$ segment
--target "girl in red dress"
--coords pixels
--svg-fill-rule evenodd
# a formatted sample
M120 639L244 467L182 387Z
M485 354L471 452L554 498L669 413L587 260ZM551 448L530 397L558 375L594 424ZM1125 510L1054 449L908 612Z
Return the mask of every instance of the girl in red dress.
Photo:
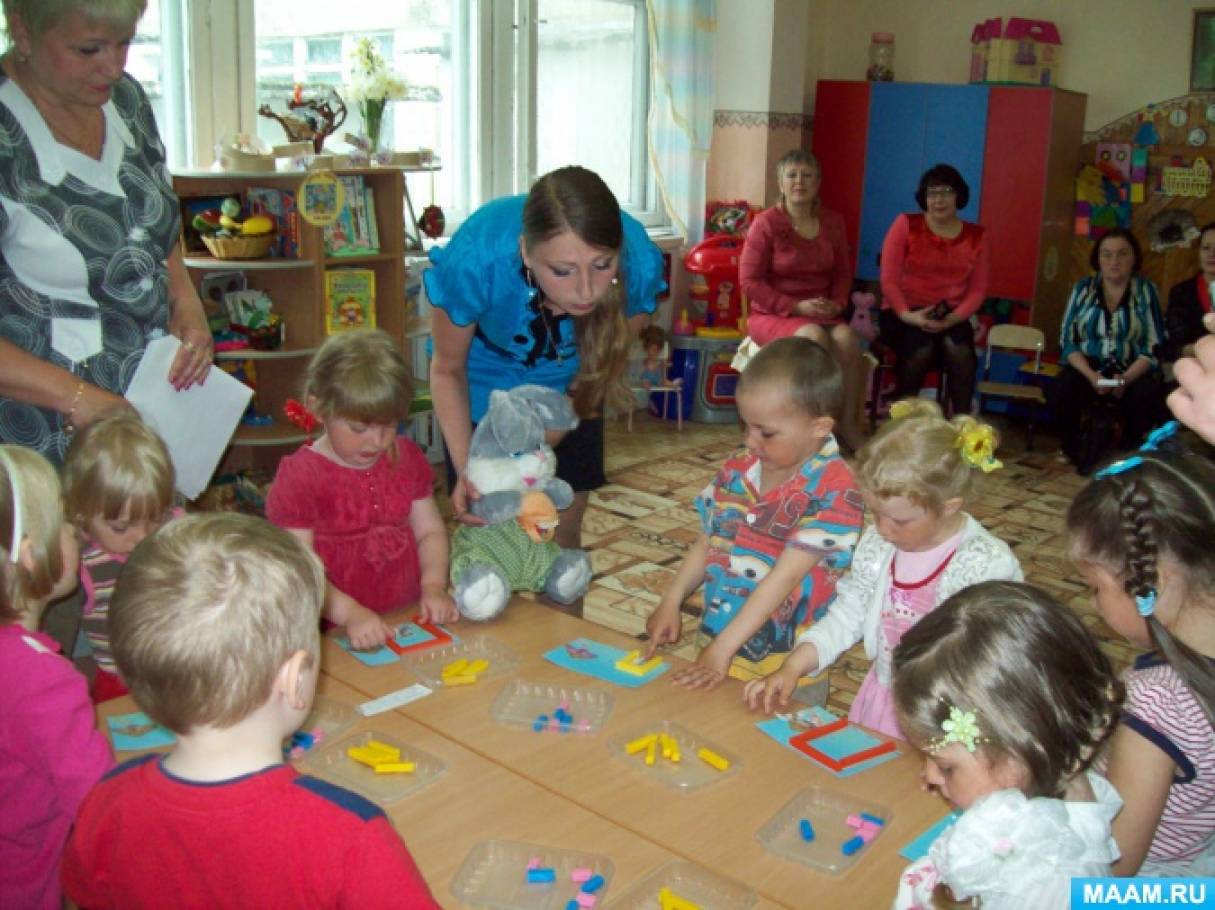
M354 648L378 648L394 633L380 615L418 603L423 621L450 622L459 618L455 603L447 592L449 546L446 530L434 498L431 467L419 447L396 432L399 423L408 416L412 395L412 380L408 366L388 335L380 330L357 330L331 337L314 356L305 381L306 408L325 426L323 435L282 460L267 499L267 517L311 546L325 565L328 587L323 617L344 628Z

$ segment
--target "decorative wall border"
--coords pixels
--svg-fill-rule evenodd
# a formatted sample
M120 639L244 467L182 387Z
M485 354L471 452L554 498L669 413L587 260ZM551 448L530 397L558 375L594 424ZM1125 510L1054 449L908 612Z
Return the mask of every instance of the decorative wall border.
M1101 142L1113 136L1124 135L1128 128L1138 124L1146 116L1159 117L1167 123L1167 117L1175 109L1185 109L1192 103L1207 105L1215 103L1215 92L1194 92L1161 101L1147 104L1096 129L1083 133L1083 143Z
M732 127L799 130L812 129L813 117L807 114L757 111L715 110L713 124L715 128Z

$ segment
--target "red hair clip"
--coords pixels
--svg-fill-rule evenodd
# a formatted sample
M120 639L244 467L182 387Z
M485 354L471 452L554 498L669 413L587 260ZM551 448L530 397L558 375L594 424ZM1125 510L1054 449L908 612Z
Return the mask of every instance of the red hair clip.
M284 412L287 419L310 435L322 422L302 403L295 399L289 399L284 406Z

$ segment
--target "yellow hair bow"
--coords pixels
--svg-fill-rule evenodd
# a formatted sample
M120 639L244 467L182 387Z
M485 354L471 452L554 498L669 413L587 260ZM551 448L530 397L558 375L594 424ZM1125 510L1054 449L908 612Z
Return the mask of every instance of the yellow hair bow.
M968 425L959 431L957 441L963 459L970 465L988 473L1003 467L1002 463L994 457L996 439L991 426L969 421Z
M911 413L913 406L910 401L900 400L890 405L889 410L889 415L892 419L897 420L906 417Z

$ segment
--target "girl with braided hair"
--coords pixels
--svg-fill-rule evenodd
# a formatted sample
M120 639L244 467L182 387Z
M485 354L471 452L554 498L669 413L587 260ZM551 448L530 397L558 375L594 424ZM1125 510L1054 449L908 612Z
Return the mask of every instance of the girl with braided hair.
M1041 910L1068 906L1071 877L1107 875L1118 850L1110 826L1122 803L1111 784L1088 768L1117 721L1123 690L1108 661L1078 617L1042 591L1022 582L984 581L954 594L906 633L894 651L894 700L902 731L924 755L923 782L963 814L931 844L926 857L911 864L902 874L893 910L917 910L933 906L936 897L975 902L985 910Z
M1151 448L1102 469L1072 503L1068 516L1073 556L1106 623L1134 645L1156 649L1138 660L1125 676L1127 698L1118 729L1113 736L1104 772L1126 802L1113 827L1122 855L1113 872L1122 875L1212 875L1215 868L1215 662L1215 465L1198 453L1153 451L1176 427L1171 423L1148 439Z

